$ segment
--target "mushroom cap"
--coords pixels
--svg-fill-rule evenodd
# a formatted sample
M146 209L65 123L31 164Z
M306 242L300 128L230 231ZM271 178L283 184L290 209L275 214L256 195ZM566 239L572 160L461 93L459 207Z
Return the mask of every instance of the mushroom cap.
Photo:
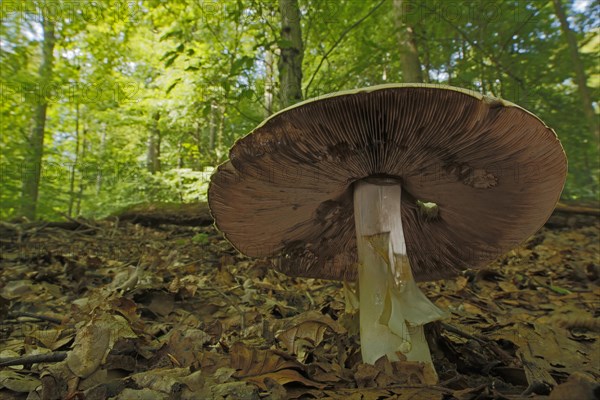
M357 261L353 203L353 182L369 177L394 177L402 183L401 214L408 255L416 281L433 280L454 276L464 269L480 267L524 241L545 223L559 198L566 178L567 164L565 153L555 133L534 115L510 102L455 87L426 84L392 84L336 93L302 102L271 116L231 148L230 160L219 166L211 179L208 196L210 209L217 227L240 252L253 257L276 256L276 268L288 275L350 281L357 279ZM433 202L439 207L434 218L419 207L425 202Z

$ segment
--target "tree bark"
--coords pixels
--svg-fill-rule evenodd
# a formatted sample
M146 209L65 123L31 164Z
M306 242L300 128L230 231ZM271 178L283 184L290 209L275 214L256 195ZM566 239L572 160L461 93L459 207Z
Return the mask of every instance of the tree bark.
M85 188L85 173L81 173L79 180L79 186L76 200L75 215L81 215L81 202L83 197L83 193ZM86 137L87 130L85 124L82 131L81 144L81 153L79 158L82 162L82 165L85 161L87 144Z
M269 49L267 49L265 55L265 89L264 93L265 109L265 118L269 117L273 112L273 94L275 74L274 65L274 59L273 52Z
M593 137L600 140L600 128L597 117L593 108L591 94L587 84L587 78L583 64L579 52L576 38L574 33L569 26L568 20L562 4L562 0L553 0L555 13L560 23L562 31L565 37L568 47L571 60L574 67L575 76L582 104L584 114Z
M224 145L224 139L225 129L224 131L225 123L226 110L224 104L222 104L217 107L217 114L219 118L217 133L216 142L216 148L215 152L219 158L222 153Z
M24 168L27 168L27 173L23 175L21 203L21 214L25 217L32 220L36 218L42 163L43 158L45 127L48 102L46 98L46 90L51 82L53 73L53 52L56 40L54 32L54 22L44 19L42 23L43 32L42 53L41 63L39 69L39 77L40 95L34 111L33 126L29 139L30 148L26 158Z
M160 117L160 112L154 112L152 116L151 124L150 128L148 145L147 162L147 168L150 173L153 174L160 172L161 168L160 161L160 147L161 141L160 134L160 130L158 125Z
M215 148L216 126L217 112L218 106L213 102L215 101L211 102L210 114L209 125L209 151L213 152Z
M408 83L411 82L422 83L423 79L416 41L415 42L414 28L407 24L405 20L410 13L408 9L410 3L403 0L393 0L393 8L395 24L397 34L403 81Z
M100 145L100 159L104 164L105 160L106 147L107 135L107 128L106 123L101 123L101 132L102 130ZM100 166L97 168L96 181L96 195L99 195L101 191L103 183L103 170Z
M301 16L298 4L298 0L280 0L281 24L282 28L281 33L280 56L278 64L280 84L280 99L282 108L298 102L302 100L302 68L303 54L304 50L303 45L300 20Z
M80 148L79 120L80 116L80 109L78 100L77 98L75 108L76 108L75 131L75 148L73 164L71 171L69 186L69 197L68 216L71 217L75 201L76 194L75 193L75 185L76 173L78 165L79 152Z

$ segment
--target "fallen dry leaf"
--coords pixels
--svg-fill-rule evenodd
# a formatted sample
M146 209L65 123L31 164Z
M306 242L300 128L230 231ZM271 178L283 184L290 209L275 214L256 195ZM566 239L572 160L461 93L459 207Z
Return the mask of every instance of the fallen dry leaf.
M97 221L88 233L43 228L24 238L23 244L3 242L0 275L0 291L12 299L0 298L2 359L62 356L69 351L69 368L66 361L44 361L9 367L0 367L0 371L25 372L40 383L30 393L31 398L60 398L73 397L126 399L139 398L224 399L257 398L371 400L387 398L430 400L447 399L526 400L534 395L520 396L533 381L554 384L553 400L576 392L572 383L576 371L600 379L598 318L600 225L556 230L544 228L521 247L499 258L479 273L470 270L455 279L419 284L427 295L443 308L450 310L449 320L425 327L442 387L407 384L427 379L417 365L385 362L369 367L361 364L358 326L345 311L342 283L312 279L294 279L273 271L267 259L255 260L240 255L211 227L162 226L157 229L124 222ZM115 276L132 265L141 266L137 284L122 293L115 291ZM15 390L0 389L0 398L20 398ZM203 246L192 240L198 234L209 239ZM168 370L180 371L173 376Z
M559 385L550 393L549 400L563 400L567 399L588 400L596 400L600 399L600 383L594 380L594 378L589 375L577 372L571 374L566 382Z
M81 378L85 378L90 375L105 361L108 354L118 340L126 338L134 339L138 336L132 331L127 321L119 315L102 314L94 318L80 328L77 332L73 349L68 353L66 361L71 371L77 376Z
M299 361L304 362L308 355L309 350L320 344L323 340L327 331L329 331L334 334L343 334L346 332L344 328L330 317L315 311L309 311L298 315L292 318L285 324L284 328L278 331L275 336L291 353L296 355Z
M310 387L325 388L323 384L309 380L300 373L304 371L304 366L294 359L280 352L276 352L272 350L263 350L249 348L240 341L230 347L231 361L231 367L238 371L233 376L246 380L257 383L261 389L266 390L265 378L269 378L282 385L292 382L298 382Z

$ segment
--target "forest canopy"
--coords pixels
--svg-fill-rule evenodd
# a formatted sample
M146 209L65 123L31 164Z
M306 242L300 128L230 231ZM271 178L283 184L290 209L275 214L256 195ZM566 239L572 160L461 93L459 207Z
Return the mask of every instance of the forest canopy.
M536 114L558 134L569 159L569 174L562 198L580 200L598 199L600 177L599 152L600 6L596 1L535 0L451 1L439 0L363 0L129 1L105 0L97 1L2 1L0 70L1 84L0 219L18 217L55 219L63 215L103 216L135 203L160 201L193 202L205 200L209 178L216 165L226 161L230 146L272 113L299 101L336 91L393 82L420 82L453 85L509 100Z

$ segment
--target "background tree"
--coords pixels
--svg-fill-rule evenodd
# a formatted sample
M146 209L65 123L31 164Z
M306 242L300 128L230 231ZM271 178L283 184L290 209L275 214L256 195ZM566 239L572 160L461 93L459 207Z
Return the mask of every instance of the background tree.
M21 213L24 217L31 219L35 219L38 199L39 187L44 149L44 141L48 103L48 91L52 89L53 67L54 62L55 32L54 22L47 18L47 17L42 18L41 27L43 34L43 38L41 44L41 60L39 70L39 77L36 89L38 94L33 117L31 133L28 140L29 147L25 161L25 167L27 170L23 173Z
M278 66L280 79L280 96L281 106L284 107L302 100L302 65L304 50L301 28L301 15L297 0L279 0L281 16L281 38L279 42L280 54Z
M597 120L600 77L598 68L600 5L586 0L574 2L527 2L516 0L439 2L392 0L366 2L309 0L192 2L187 0L128 2L122 4L106 0L90 3L75 2L47 16L41 3L27 2L30 12L6 9L0 27L0 73L2 89L0 108L1 218L11 218L20 215L59 218L62 213L101 216L131 204L147 201L196 201L204 199L208 179L215 166L227 159L229 147L269 115L290 104L326 93L389 82L418 81L454 85L506 98L537 114L558 133L569 158L569 175L563 196L572 199L597 199L599 183L599 142L592 123ZM54 88L46 93L43 135L39 135L41 103L38 87ZM42 28L43 21L52 22L55 38L52 51Z
M554 8L557 17L559 21L563 33L566 40L576 79L582 104L582 109L586 117L590 129L595 136L596 140L600 140L600 128L597 115L595 114L591 94L587 82L587 78L584 66L580 56L575 34L570 28L564 8L561 0L553 0Z
M403 0L393 0L393 7L395 22L395 26L397 30L398 44L403 81L406 82L415 82L419 83L423 82L422 65L420 61L413 27L406 24L407 14L410 14L411 3Z

